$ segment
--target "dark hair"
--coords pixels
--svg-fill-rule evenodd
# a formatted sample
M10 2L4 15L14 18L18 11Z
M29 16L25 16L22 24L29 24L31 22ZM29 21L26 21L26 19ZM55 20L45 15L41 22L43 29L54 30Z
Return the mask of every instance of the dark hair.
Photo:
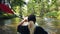
M28 22L31 21L33 21L35 25L36 20L36 16L31 14L31 15L28 16Z

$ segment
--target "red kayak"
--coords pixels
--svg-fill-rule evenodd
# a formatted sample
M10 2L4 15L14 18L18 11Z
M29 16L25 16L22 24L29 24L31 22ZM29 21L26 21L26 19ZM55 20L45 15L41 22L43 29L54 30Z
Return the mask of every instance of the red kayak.
M8 13L14 14L11 8L10 9L7 5L3 4L0 4L0 9L5 12Z

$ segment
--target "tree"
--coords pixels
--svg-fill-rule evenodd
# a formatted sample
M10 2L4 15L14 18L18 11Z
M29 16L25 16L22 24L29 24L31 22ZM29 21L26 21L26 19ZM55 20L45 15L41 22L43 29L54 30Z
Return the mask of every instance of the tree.
M25 3L26 4L23 0L13 0L12 2L11 0L11 5L14 10L15 10L17 10L13 8L19 6L20 10L19 13L22 19L22 7ZM17 12L18 11L16 11L16 12Z

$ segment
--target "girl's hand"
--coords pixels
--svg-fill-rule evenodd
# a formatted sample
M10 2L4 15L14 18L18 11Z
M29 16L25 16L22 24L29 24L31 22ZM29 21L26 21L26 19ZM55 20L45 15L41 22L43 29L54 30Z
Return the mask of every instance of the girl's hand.
M28 17L25 17L23 21L26 22L28 22Z

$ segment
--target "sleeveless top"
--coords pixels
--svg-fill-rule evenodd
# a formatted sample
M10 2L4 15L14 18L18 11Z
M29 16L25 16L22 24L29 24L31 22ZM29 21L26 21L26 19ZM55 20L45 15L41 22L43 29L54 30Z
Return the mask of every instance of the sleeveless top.
M23 26L19 25L17 28L17 32L21 33L22 34L30 34L30 32L28 28L28 26ZM42 27L38 26L36 26L34 32L34 34L48 34Z

